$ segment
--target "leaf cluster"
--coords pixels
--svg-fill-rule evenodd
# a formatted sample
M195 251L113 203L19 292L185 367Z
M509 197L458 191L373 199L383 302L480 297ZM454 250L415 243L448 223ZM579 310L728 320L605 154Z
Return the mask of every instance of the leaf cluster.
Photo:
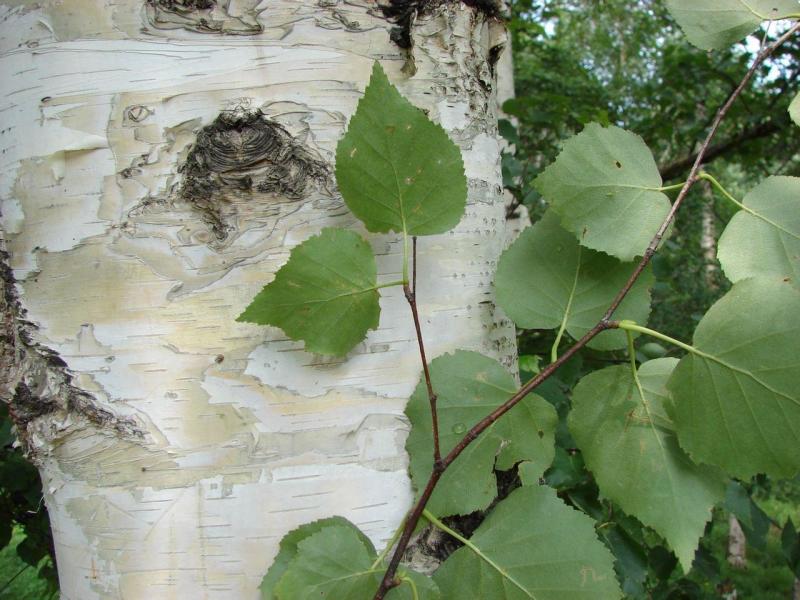
M378 588L377 598L461 598L569 600L573 598L668 597L695 594L696 583L674 572L711 569L700 541L715 506L723 504L740 517L755 540L764 533L764 519L736 479L745 481L758 474L784 478L800 472L800 346L798 264L797 178L767 177L739 202L712 175L694 170L673 205L651 150L641 137L613 124L591 123L565 142L556 160L537 175L533 186L548 205L542 217L501 255L495 284L498 304L519 327L556 331L547 368L532 360L525 368L542 372L523 388L495 359L461 350L432 359L408 404L410 472L418 503L380 554L354 524L337 517L305 525L287 534L262 587L263 598L368 598ZM348 353L377 323L378 289L401 284L416 316L415 299L408 272L408 237L445 232L456 224L465 208L466 180L458 150L443 130L401 97L378 64L337 151L337 180L345 201L369 232L402 234L405 250L401 281L378 284L369 244L356 233L328 229L295 248L287 263L239 319L278 326L315 353ZM697 178L707 181L738 209L719 242L720 266L732 286L699 320L690 345L647 327L653 281L645 266L669 232L671 217ZM718 47L758 26L716 0L707 0L700 24L693 8L676 0L667 4L693 44ZM393 571L420 517L462 545L428 577L405 566ZM575 350L585 346L611 355L613 365L587 372L579 367L550 376ZM479 512L483 522L467 537L442 519ZM517 470L519 487L500 499L495 471ZM796 532L788 522L783 533L787 563L796 565ZM571 336L576 344L561 358L560 343ZM635 347L634 337L643 334L659 341ZM666 357L663 344L674 346L683 357ZM527 394L533 386L547 379L539 395ZM401 543L389 563L385 561L398 537Z

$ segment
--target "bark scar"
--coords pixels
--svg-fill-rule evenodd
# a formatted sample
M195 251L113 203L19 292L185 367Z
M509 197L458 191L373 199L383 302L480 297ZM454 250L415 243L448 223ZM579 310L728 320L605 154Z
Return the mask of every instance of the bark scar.
M309 190L309 183L325 186L330 175L327 163L293 138L289 131L280 124L268 118L261 110L236 109L222 112L211 124L201 129L184 162L177 170L184 176L177 196L198 211L209 225L218 240L225 240L232 228L229 222L236 203L230 201L232 195L240 199L256 192L294 201L304 198ZM255 197L246 199L251 203L260 201Z

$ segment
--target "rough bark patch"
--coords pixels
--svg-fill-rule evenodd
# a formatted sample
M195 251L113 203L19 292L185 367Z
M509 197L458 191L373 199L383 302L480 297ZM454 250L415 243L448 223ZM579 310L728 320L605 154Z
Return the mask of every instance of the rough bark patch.
M255 9L259 2L247 1L240 3L240 16L232 16L229 11L230 0L146 0L145 5L147 22L156 29L184 29L200 33L239 35L253 35L263 32L263 27L258 21L259 10Z
M228 223L230 210L235 208L230 195L240 197L249 195L252 202L262 201L253 196L254 192L291 200L299 200L307 195L309 184L315 182L323 185L329 177L329 170L326 164L293 138L283 126L267 118L259 109L224 111L209 125L201 129L184 162L177 170L184 176L179 192L180 198L199 211L218 239L225 240L231 227Z
M9 264L9 254L0 247L0 308L2 312L2 323L0 327L0 400L9 405L9 412L16 426L18 436L28 454L35 457L37 448L31 445L29 426L42 417L59 413L63 416L81 417L100 429L109 429L126 438L142 438L143 432L132 420L119 417L97 403L91 395L73 385L71 375L65 362L52 350L33 341L34 324L26 319L26 315L17 295L16 282ZM57 437L58 433L51 426L47 432Z
M414 46L411 31L416 17L427 13L442 5L450 3L462 3L474 8L488 17L497 18L501 17L504 8L502 0L389 0L388 4L382 4L381 9L384 16L396 25L390 30L390 37L393 42L403 49L410 49Z

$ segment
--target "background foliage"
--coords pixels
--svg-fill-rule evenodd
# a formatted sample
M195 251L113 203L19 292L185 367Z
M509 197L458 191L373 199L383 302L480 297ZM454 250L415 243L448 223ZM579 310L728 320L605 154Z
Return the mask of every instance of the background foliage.
M516 96L503 107L511 120L500 127L517 152L504 156L504 178L516 201L525 205L536 222L546 206L530 183L559 154L564 140L592 121L623 127L641 135L654 154L665 184L683 179L715 111L735 87L762 40L770 41L781 31L774 25L728 48L707 53L690 46L662 2L654 0L550 0L545 2L518 0L512 3L511 29L514 48ZM571 366L537 391L556 405L561 419L554 462L544 479L564 497L599 520L598 529L615 554L626 595L632 598L721 598L738 592L740 598L790 599L794 576L780 539L787 519L800 520L800 479L775 481L762 477L741 482L739 497L731 493L708 525L690 575L682 575L675 558L647 528L623 514L613 501L599 499L596 484L564 422L572 401L568 392L579 377L622 359L584 349ZM727 189L741 198L768 175L800 175L800 130L789 125L788 106L799 90L800 44L795 36L767 61L724 122L706 163ZM655 281L649 326L676 338L689 341L700 318L729 288L713 252L718 236L735 212L735 207L714 197L706 186L695 186L677 216L672 234L653 259ZM531 329L519 334L520 366L523 379L529 378L547 363L554 332ZM729 513L734 512L742 523L748 540L748 569L734 569L726 560ZM639 361L683 354L679 349L662 347L645 339L637 343ZM745 518L754 514L760 527L747 527Z

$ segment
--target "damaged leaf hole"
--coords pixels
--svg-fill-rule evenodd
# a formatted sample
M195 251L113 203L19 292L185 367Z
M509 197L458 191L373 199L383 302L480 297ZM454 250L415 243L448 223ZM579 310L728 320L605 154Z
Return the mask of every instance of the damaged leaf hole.
M233 221L243 211L263 216L279 214L279 203L302 200L315 188L322 188L327 184L330 174L327 164L314 152L295 140L289 131L280 124L270 119L260 109L250 110L241 108L222 112L213 122L200 130L178 172L183 176L177 196L199 212L218 240L225 240L234 228Z

